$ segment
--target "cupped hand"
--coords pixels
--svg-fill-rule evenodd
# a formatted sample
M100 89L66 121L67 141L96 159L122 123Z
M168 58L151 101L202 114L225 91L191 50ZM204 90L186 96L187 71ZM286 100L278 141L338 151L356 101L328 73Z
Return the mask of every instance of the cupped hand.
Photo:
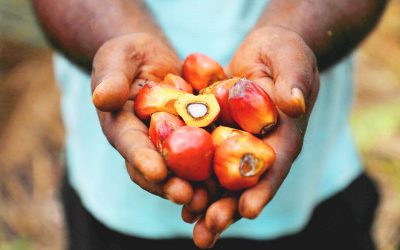
M271 200L286 177L294 161L301 150L304 136L311 111L316 100L319 86L319 75L314 54L301 37L293 31L278 26L270 26L254 30L241 45L232 59L228 69L232 76L245 77L254 81L258 84L271 96L279 111L279 121L276 128L262 140L273 148L276 154L276 160L255 186L240 193L227 193L210 205L194 227L193 235L195 244L201 248L209 248L215 243L220 234L236 221L242 217L250 219L256 218L267 204Z
M159 82L169 73L179 74L180 62L174 50L157 38L144 33L136 33L122 36L109 40L100 47L93 60L92 81L93 101L98 111L99 120L104 133L110 143L126 160L126 166L131 179L142 188L154 194L168 199L179 204L188 204L192 199L194 194L198 196L198 189L203 190L203 187L196 187L195 191L190 183L178 177L170 175L161 155L157 151L148 136L148 128L135 115L133 109L133 101L135 96L146 81L152 81Z

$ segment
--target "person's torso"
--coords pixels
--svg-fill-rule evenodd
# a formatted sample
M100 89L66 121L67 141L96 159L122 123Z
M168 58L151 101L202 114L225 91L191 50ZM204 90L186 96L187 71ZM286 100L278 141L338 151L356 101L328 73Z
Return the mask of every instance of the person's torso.
M63 117L66 129L66 143L68 174L72 185L78 192L86 208L99 220L114 230L141 237L154 238L191 237L193 226L183 222L180 217L180 206L174 204L146 192L131 181L126 171L123 158L109 144L101 131L96 112L91 100L90 77L59 55L55 55L55 73L62 90L62 105ZM224 233L224 237L241 237L257 239L267 239L298 231L304 226L317 203L342 189L360 173L360 164L352 140L348 124L348 119L352 94L352 61L348 58L333 68L321 75L321 89L307 131L302 152L294 164L291 171L276 196L256 220L241 220ZM258 18L267 4L266 0L233 0L229 1L215 0L146 0L147 4L182 59L192 52L200 52L208 55L225 65Z

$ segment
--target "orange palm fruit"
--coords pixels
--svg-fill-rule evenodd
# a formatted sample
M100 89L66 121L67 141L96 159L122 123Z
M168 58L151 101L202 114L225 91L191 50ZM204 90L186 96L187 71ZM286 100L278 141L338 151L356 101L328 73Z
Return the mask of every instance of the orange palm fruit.
M182 66L183 76L186 81L190 83L193 88L198 91L217 81L222 80L227 78L222 67L220 64L211 58L203 54L199 53L194 53L187 56Z
M172 88L168 86L163 86L159 84L154 84L150 85L146 85L140 90L135 99L134 104L134 109L135 113L140 119L144 120L148 120L153 113L162 111L167 112L171 114L177 115L177 112L175 110L174 104L177 99L183 92Z
M230 88L228 102L229 109L230 113L233 118L241 128L250 133L263 135L265 134L276 125L278 118L278 112L275 105L267 93L255 83L249 80L243 78L238 81Z
M205 127L209 125L216 120L220 112L220 108L215 96L211 94L199 95L196 96L191 94L183 94L178 97L175 103L175 110L188 126Z
M245 131L224 126L219 126L213 130L211 134L214 144L216 147L220 145L223 141L234 136L239 135L251 135L251 134Z
M185 125L183 121L178 118L177 116L164 112L156 112L151 115L151 117L149 129L149 136L151 140L156 147L159 152L161 152L163 143L170 133L176 129L176 128L181 127Z
M170 170L180 177L190 181L202 181L208 179L212 172L212 160L214 153L214 145L210 134L205 130L201 128L189 126L182 126L171 132L164 142L163 147L162 154Z
M224 125L231 126L235 126L237 125L230 113L228 103L229 91L232 86L238 81L241 79L237 77L234 77L229 79L216 82L200 91L201 94L214 94L220 106L221 110L218 120Z
M218 146L216 148L214 159L214 171L221 186L228 190L237 191L254 186L258 181L261 175L271 166L275 159L275 152L271 147L259 139L251 135L240 134L229 138L225 140Z
M162 82L178 90L188 93L192 94L193 93L193 89L191 85L188 83L181 77L177 75L169 73L164 78Z

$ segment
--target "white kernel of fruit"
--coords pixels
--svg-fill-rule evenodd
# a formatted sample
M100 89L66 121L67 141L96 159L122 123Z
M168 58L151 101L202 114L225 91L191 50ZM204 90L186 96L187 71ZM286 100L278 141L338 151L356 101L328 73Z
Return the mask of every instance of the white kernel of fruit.
M190 115L194 118L200 118L206 115L208 110L207 106L205 104L201 103L192 103L187 106L187 109Z

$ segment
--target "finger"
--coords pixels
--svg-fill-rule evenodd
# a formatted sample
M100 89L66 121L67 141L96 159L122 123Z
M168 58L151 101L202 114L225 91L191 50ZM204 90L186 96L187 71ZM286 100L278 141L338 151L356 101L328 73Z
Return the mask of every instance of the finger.
M132 149L130 162L132 162L137 169L145 176L145 178L151 182L159 182L165 179L167 175L167 169L163 166L164 164L163 160L159 153L151 148L139 147L135 149ZM132 132L128 137L131 137L131 139L136 138L136 140L148 140L143 133ZM140 144L135 146L141 146Z
M198 214L202 212L206 209L208 202L208 194L207 190L203 187L196 187L195 189L194 187L193 195L192 199L186 206L188 210L195 214Z
M148 181L138 170L133 167L127 162L126 163L126 168L130 177L133 182L143 189L155 195L165 198L163 188L161 184L155 184Z
M163 190L164 193L166 198L178 204L186 204L190 202L192 200L193 196L193 191L192 187L189 182L186 181L178 177L170 177L164 185Z
M225 66L224 65L223 70L224 72L227 77L227 78L231 78L234 77L233 72L232 72L229 64Z
M205 187L197 187L193 189L193 194L192 198L189 203L182 207L182 210L181 215L183 220L188 223L193 223L199 219L201 213L206 209L208 202L208 193Z
M221 233L231 225L234 221L238 219L238 199L234 197L225 197L213 203L207 210L205 218L205 223L207 227L211 232L216 233Z
M263 140L275 150L276 158L274 163L267 171L257 184L253 187L244 191L240 197L239 202L239 212L241 216L250 219L254 219L260 214L264 207L273 197L284 180L288 173L293 162L299 153L302 146L302 140L304 131L299 130L299 125L291 119L287 119L283 113L282 115L281 124L274 133Z
M273 81L271 78L267 77L263 77L261 78L254 78L256 79L249 78L250 80L254 80L255 84L256 82L258 86L260 86L274 101L274 86Z
M92 100L97 109L104 111L113 111L117 110L123 106L123 105L128 99L130 93L130 89L129 84L130 80L124 75L120 72L109 72L107 76L100 80L93 92Z
M92 80L93 102L98 109L102 111L114 111L120 109L127 100L128 100L130 92L130 86L137 73L138 68L142 60L142 56L135 50L133 41L127 37L110 40L102 45L96 54L93 60Z
M182 207L181 216L184 222L191 224L192 224L198 220L201 216L200 214L196 214L191 212L186 206L184 206Z
M198 221L195 225L193 231L193 236L194 242L196 246L202 249L212 248L219 236L219 234L212 233L207 227L203 218Z
M289 116L296 117L306 113L308 101L312 91L316 72L317 72L317 66L315 57L313 53L301 38L295 34L290 34L286 41L285 46L279 46L276 44L269 50L268 54L270 65L272 69L272 74L275 84L275 100L278 107Z
M159 182L163 180L167 177L168 171L163 159L161 155L156 150L154 146L148 137L147 133L147 129L143 123L129 111L122 110L114 113L104 112L99 111L98 113L103 131L111 145L113 145L115 148L127 161L141 172L145 178L151 182ZM130 106L133 102L127 102L126 106Z
M161 183L157 184L150 182L136 169L127 163L126 162L126 167L130 177L132 181L138 185L143 189L151 193L164 198L168 199L177 204L184 204L188 203L192 199L193 193L192 187L188 182L177 177L172 177L165 182L166 183Z
M204 183L204 185L207 191L208 195L208 203L210 203L218 199L224 194L225 190L220 187L218 183L218 181L215 176L210 177L212 178L207 179Z

